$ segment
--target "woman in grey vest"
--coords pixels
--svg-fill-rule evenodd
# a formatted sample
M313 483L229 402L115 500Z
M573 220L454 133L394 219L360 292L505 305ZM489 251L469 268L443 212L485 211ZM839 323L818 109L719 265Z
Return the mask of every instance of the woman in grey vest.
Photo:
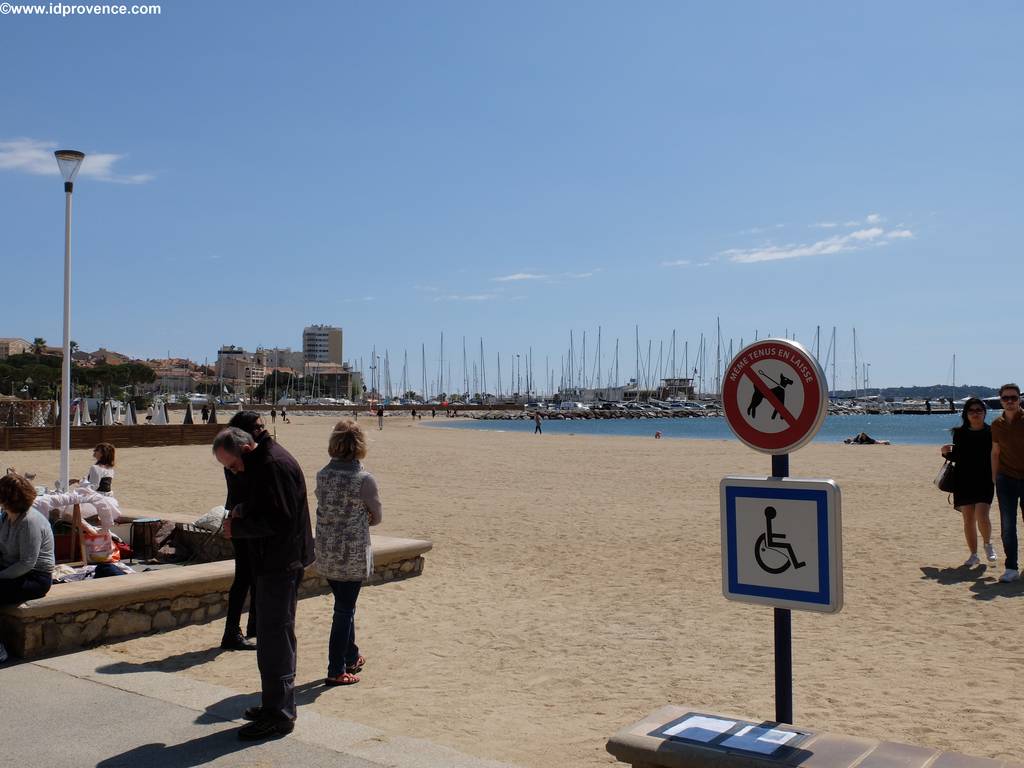
M327 685L348 685L360 682L357 674L366 662L355 643L354 620L355 607L362 582L372 574L373 566L369 527L381 523L382 511L377 484L372 475L364 470L360 461L366 454L366 438L357 422L345 419L337 423L330 436L328 450L331 462L318 472L315 493L318 502L315 545L316 565L319 574L327 578L335 597L333 620L329 643Z

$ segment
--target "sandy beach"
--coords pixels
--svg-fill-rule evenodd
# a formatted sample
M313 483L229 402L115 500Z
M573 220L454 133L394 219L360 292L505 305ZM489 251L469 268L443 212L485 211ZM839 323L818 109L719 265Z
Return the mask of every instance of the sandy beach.
M449 745L464 752L538 768L610 764L603 743L616 730L668 702L765 719L773 715L771 609L726 602L721 593L718 483L725 474L767 474L771 461L736 442L514 434L440 429L392 416L381 433L367 417L370 452L365 464L378 477L385 509L379 533L433 539L422 578L363 590L357 616L358 642L368 662L358 686L322 688L331 615L329 597L302 600L298 613L300 704L339 717ZM959 516L931 484L939 463L936 447L811 445L791 457L795 477L833 477L843 490L845 609L836 616L794 613L794 707L796 724L857 735L884 737L1007 760L1024 754L1024 717L1015 706L1024 663L1017 630L1024 621L1024 583L996 585L999 569L958 570L966 556ZM114 490L125 508L202 513L223 501L223 477L207 447L120 449ZM219 653L220 621L107 646L104 650L132 662L252 692L259 689L254 653ZM315 473L325 462L330 419L310 416L277 425L278 438L301 462L312 492ZM57 452L0 453L0 461L52 481L57 474ZM88 468L88 452L75 451L71 475ZM992 512L998 552L998 517Z

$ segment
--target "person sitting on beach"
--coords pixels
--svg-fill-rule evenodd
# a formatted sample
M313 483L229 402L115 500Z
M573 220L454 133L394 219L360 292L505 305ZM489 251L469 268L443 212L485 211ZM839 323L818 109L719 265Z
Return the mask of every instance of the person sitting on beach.
M100 443L95 446L93 453L94 464L90 468L84 481L76 480L71 480L70 483L80 483L87 484L89 488L98 493L107 494L111 493L116 450L111 443Z
M52 583L51 574L55 564L53 532L44 511L34 508L36 490L24 476L9 472L0 479L0 506L4 510L0 520L0 605L17 605L27 600L38 599L48 592ZM60 501L75 503L74 494L60 494ZM7 651L0 642L0 662L7 660Z
M364 469L361 463L366 454L366 438L360 426L350 419L337 422L329 438L328 449L331 460L317 475L315 494L317 500L315 550L318 573L326 577L335 597L333 619L328 651L327 685L349 685L359 682L357 674L366 663L355 641L354 616L356 603L362 582L372 574L373 564L369 528L382 522L382 510L377 484L373 476Z

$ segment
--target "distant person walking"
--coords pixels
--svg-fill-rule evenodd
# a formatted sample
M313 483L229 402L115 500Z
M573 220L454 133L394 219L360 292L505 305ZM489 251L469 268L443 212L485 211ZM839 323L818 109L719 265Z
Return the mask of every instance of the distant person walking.
M541 416L539 411L534 412L534 419L535 427L534 434L542 434L542 421Z
M978 533L984 542L985 556L988 562L994 565L997 559L995 550L991 542L991 526L989 512L994 492L992 473L992 431L985 421L986 407L982 400L973 396L967 400L963 408L961 425L952 429L952 443L943 445L940 451L945 458L955 464L953 500L954 507L962 513L965 539L970 554L963 566L972 567L981 564L978 554Z
M992 451L991 456L991 472L1000 511L1001 537L1005 555L1005 570L1000 578L1000 582L1011 582L1019 579L1018 558L1017 510L1024 502L1024 421L1021 417L1020 402L1020 389L1018 385L1012 383L1001 386L999 393L1003 412L991 424Z
M366 438L358 424L350 419L337 422L329 438L328 449L331 460L318 474L315 493L317 501L315 552L318 573L326 577L335 597L333 617L328 650L327 685L349 685L359 682L357 674L367 662L356 644L354 621L355 608L362 582L372 575L373 565L369 528L382 522L382 508L375 478L362 467L361 460L366 456Z
M208 405L204 404L201 410L201 419L204 424L208 422L209 416L209 410Z
M276 424L277 413L276 408L272 408L270 413L271 417L272 425Z
M288 419L286 407L282 407L281 411L281 415L283 423L290 423L290 420Z
M384 415L385 407L382 403L378 405L377 411L379 431L383 429L384 421Z
M231 509L222 531L228 539L246 539L255 568L257 658L261 679L262 701L260 706L248 708L242 716L252 722L240 729L237 735L243 740L265 739L291 733L297 715L294 686L296 655L295 616L298 590L305 568L313 562L313 544L304 476L296 460L264 430L257 438L236 427L230 427L218 434L213 445L214 454L222 465L235 474L244 473L244 491L240 502Z

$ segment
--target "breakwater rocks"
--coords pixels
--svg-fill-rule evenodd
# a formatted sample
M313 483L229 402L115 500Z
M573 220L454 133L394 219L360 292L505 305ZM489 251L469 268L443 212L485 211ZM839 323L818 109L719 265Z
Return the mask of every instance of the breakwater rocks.
M591 420L614 419L654 419L677 418L704 418L722 416L721 412L713 409L697 410L680 409L676 410L587 410L559 411L539 410L541 418L545 420ZM535 412L485 411L459 412L456 417L482 420L533 420Z

